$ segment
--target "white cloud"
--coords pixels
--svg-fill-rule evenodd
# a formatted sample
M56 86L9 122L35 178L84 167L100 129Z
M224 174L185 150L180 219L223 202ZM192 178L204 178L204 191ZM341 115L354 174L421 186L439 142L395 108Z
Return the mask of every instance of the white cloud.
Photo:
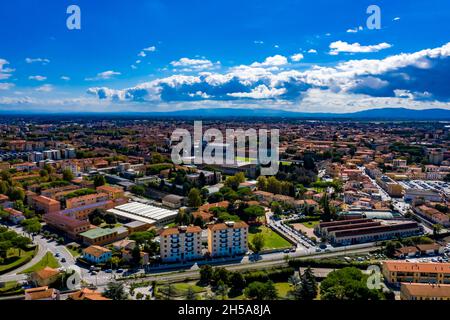
M140 51L138 54L139 57L146 57L146 53L144 51Z
M259 40L255 40L254 43L255 44L264 44L264 41Z
M137 66L133 65L129 66L134 70L138 69L137 68Z
M399 17L396 17L392 20L394 21L398 21L402 18Z
M41 92L51 92L53 90L53 86L49 84L44 84L46 85L43 85L35 89L36 91Z
M313 49L309 49L308 52L309 53L315 53L313 54L317 53L317 50Z
M351 28L346 31L348 33L357 33L358 31L362 31L363 29L363 27L362 26L358 26L360 27Z
M151 47L144 48L143 51L150 52L154 52L156 51L156 47L154 46L149 46Z
M49 62L50 64L50 60L46 58L27 58L25 59L26 63L30 64L35 63L42 63L44 65L48 64Z
M364 53L377 52L381 50L390 48L392 45L385 42L374 45L370 45L364 46L358 43L350 44L341 40L333 42L329 45L330 50L329 55L337 55L342 52L351 53Z
M228 97L229 96L237 98L242 98L263 99L268 99L275 98L287 92L285 88L275 89L277 88L269 88L265 85L259 85L253 89L249 92L244 92L228 93Z
M46 76L36 75L34 76L29 76L28 79L30 80L43 81L47 79L47 77Z
M449 107L449 103L432 96L442 92L443 80L435 77L424 90L427 83L422 81L416 88L412 79L418 78L414 70L423 70L433 75L433 70L440 70L440 61L445 64L446 59L450 59L450 43L441 47L412 53L395 55L382 59L369 59L351 60L339 63L334 66L314 66L303 71L295 70L281 70L272 66L282 63L282 59L266 60L255 65L242 65L231 68L224 73L202 71L195 75L176 75L138 84L138 85L120 90L107 88L92 88L87 92L102 100L125 103L125 102L172 103L176 102L197 103L203 99L226 105L230 104L230 99L236 102L241 98L245 100L254 99L277 102L276 107L291 105L295 107L300 100L301 107L316 108L322 107L329 111L345 112L370 107L403 106L407 107L405 100L411 101L411 107L423 108L428 107ZM336 105L333 104L333 99L337 99ZM252 105L257 108L263 105ZM435 86L442 86L436 90Z
M69 81L72 79L70 77L66 76L61 76L60 79L65 81Z
M14 69L8 68L4 68L5 65L9 64L9 62L7 60L3 59L0 58L0 80L2 80L7 79L11 77L11 73L15 70Z
M113 78L117 75L122 75L120 74L122 73L113 71L109 70L111 71L107 71L99 73L98 73L96 77L92 78L86 78L85 80L89 81L100 80L108 80Z
M292 61L297 62L303 59L304 58L303 54L299 53L298 53L296 54L295 54L290 57Z
M287 58L281 55L274 55L276 56L271 56L266 58L263 62L255 62L250 65L252 67L277 67L282 66L288 64L288 62Z
M8 90L15 86L13 83L0 83L0 90Z
M178 68L182 68L182 71L197 71L209 69L213 68L215 64L209 60L205 59L198 59L182 58L176 61L172 61L170 64L174 67ZM216 62L217 67L220 63L221 62Z

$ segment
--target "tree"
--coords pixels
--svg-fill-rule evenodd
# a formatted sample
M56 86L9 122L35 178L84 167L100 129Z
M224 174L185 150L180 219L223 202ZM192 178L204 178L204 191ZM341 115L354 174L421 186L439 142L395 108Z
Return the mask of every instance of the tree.
M212 282L217 285L221 281L225 283L225 284L229 282L230 272L226 269L222 267L219 267L214 269L212 277Z
M138 245L136 245L132 250L132 255L133 263L138 264L140 263L141 257L141 253L140 249Z
M246 289L244 291L245 295L249 298L251 299L262 300L274 300L278 298L278 293L272 281L269 281L265 283L257 281L250 283Z
M109 212L105 214L104 219L106 223L111 224L115 224L117 223L117 219L115 215L113 213L109 213Z
M196 208L202 205L202 200L200 192L197 188L193 188L189 191L188 198L188 206Z
M369 289L367 285L367 281L368 275L363 274L362 271L354 267L347 267L345 268L333 271L322 281L320 286L321 294L321 298L325 300L359 300L363 301L370 300L379 300L385 298L381 290Z
M74 178L74 176L71 170L69 169L64 169L62 173L63 175L63 180L68 181L72 181Z
M433 235L439 235L439 234L441 231L443 227L441 224L434 224L433 227Z
M228 292L228 288L227 284L222 280L219 280L216 287L215 293L223 299L221 300L225 300L227 296Z
M94 178L94 185L97 189L97 187L105 185L106 183L105 177L102 175L96 175Z
M444 177L444 181L446 182L450 182L450 174L448 174Z
M252 245L253 251L257 253L261 252L262 248L263 248L265 243L265 239L263 235L260 233L259 233L255 235L252 240Z
M206 285L209 285L211 282L213 275L213 271L214 273L212 266L208 265L204 265L200 267L200 282Z
M23 226L25 230L28 234L39 233L42 227L42 226L38 219L36 218L32 218L30 219L26 219L21 221L21 225Z
M194 290L192 286L189 286L187 290L186 296L186 300L197 300L197 295Z
M237 173L233 176L227 177L227 178L224 183L225 186L231 188L235 191L237 191L241 183L245 182L245 177L244 173L240 172L238 173Z
M241 273L239 272L233 272L230 277L230 283L232 287L233 291L237 292L238 293L242 292L242 291L245 287L246 283L245 279Z
M264 208L258 205L251 205L243 210L243 215L241 215L242 219L247 221L253 219L255 219L259 217L264 216L265 212Z
M145 187L140 185L135 185L130 188L130 190L131 192L137 195L142 196L145 194Z
M308 267L298 281L293 283L294 288L292 292L291 292L295 299L300 300L313 300L317 295L317 283L311 268Z
M114 300L125 300L128 298L128 294L125 291L125 289L123 283L122 283L111 282L107 284L107 288L104 292L103 295L108 298Z
M111 265L117 268L120 262L120 258L117 256L113 256L110 261Z

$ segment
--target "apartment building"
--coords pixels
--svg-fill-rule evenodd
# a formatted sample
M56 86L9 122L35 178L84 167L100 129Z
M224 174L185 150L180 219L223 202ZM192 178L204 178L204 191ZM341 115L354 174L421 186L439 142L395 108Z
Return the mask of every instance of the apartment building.
M85 220L78 220L72 217L56 212L54 212L43 215L43 219L48 225L65 233L69 238L73 239L77 239L80 233L87 231L90 227L89 221Z
M102 185L104 186L98 186L96 190L101 193L107 194L109 198L109 199L114 200L124 198L124 192L123 188L110 186L106 185Z
M398 284L402 282L413 283L425 283L446 284L450 284L450 263L412 262L389 260L383 261L382 270L385 281L391 284Z
M90 194L82 196L71 198L66 200L66 208L69 209L76 208L96 203L103 202L107 201L109 199L108 194L104 193L96 193L94 194Z
M211 257L222 256L232 256L244 254L248 251L248 230L249 226L244 222L234 222L230 221L230 222L221 223L208 226L208 251Z
M37 211L42 211L45 213L51 213L59 211L61 209L61 205L59 201L43 196L36 196L32 198L32 204Z
M160 234L160 255L163 262L180 262L198 259L202 257L202 252L201 235L202 231L200 227L196 226L179 226L181 227L167 228L162 230Z
M401 283L400 292L400 299L403 300L450 300L450 285L440 284L435 284L409 283Z

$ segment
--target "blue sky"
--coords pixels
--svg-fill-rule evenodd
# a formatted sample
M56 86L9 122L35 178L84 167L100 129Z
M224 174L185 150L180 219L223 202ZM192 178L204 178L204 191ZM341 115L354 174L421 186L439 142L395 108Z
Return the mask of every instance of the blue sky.
M17 0L3 3L0 13L0 110L95 111L152 111L228 107L268 108L312 112L346 112L378 107L449 108L450 88L450 3L445 0L420 1L416 0L382 1L342 1L330 0L300 1L206 0L173 1L135 0L131 1L103 0L75 0L67 1ZM66 8L74 3L81 8L81 30L68 30L66 26ZM366 9L373 3L381 8L381 30L368 30Z

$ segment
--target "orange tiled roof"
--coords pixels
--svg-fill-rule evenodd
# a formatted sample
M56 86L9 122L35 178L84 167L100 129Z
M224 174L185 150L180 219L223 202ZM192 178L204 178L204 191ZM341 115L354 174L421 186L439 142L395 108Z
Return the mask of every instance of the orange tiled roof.
M61 272L57 269L54 269L49 267L45 267L45 268L40 270L34 273L41 279L47 279L59 274Z
M416 272L437 273L450 273L450 263L425 263L427 262L420 263L401 261L397 261L389 260L383 262L383 268L385 268L389 271L394 272Z
M105 253L110 252L110 250L100 246L95 245L87 247L83 250L84 252L93 256L98 257Z

